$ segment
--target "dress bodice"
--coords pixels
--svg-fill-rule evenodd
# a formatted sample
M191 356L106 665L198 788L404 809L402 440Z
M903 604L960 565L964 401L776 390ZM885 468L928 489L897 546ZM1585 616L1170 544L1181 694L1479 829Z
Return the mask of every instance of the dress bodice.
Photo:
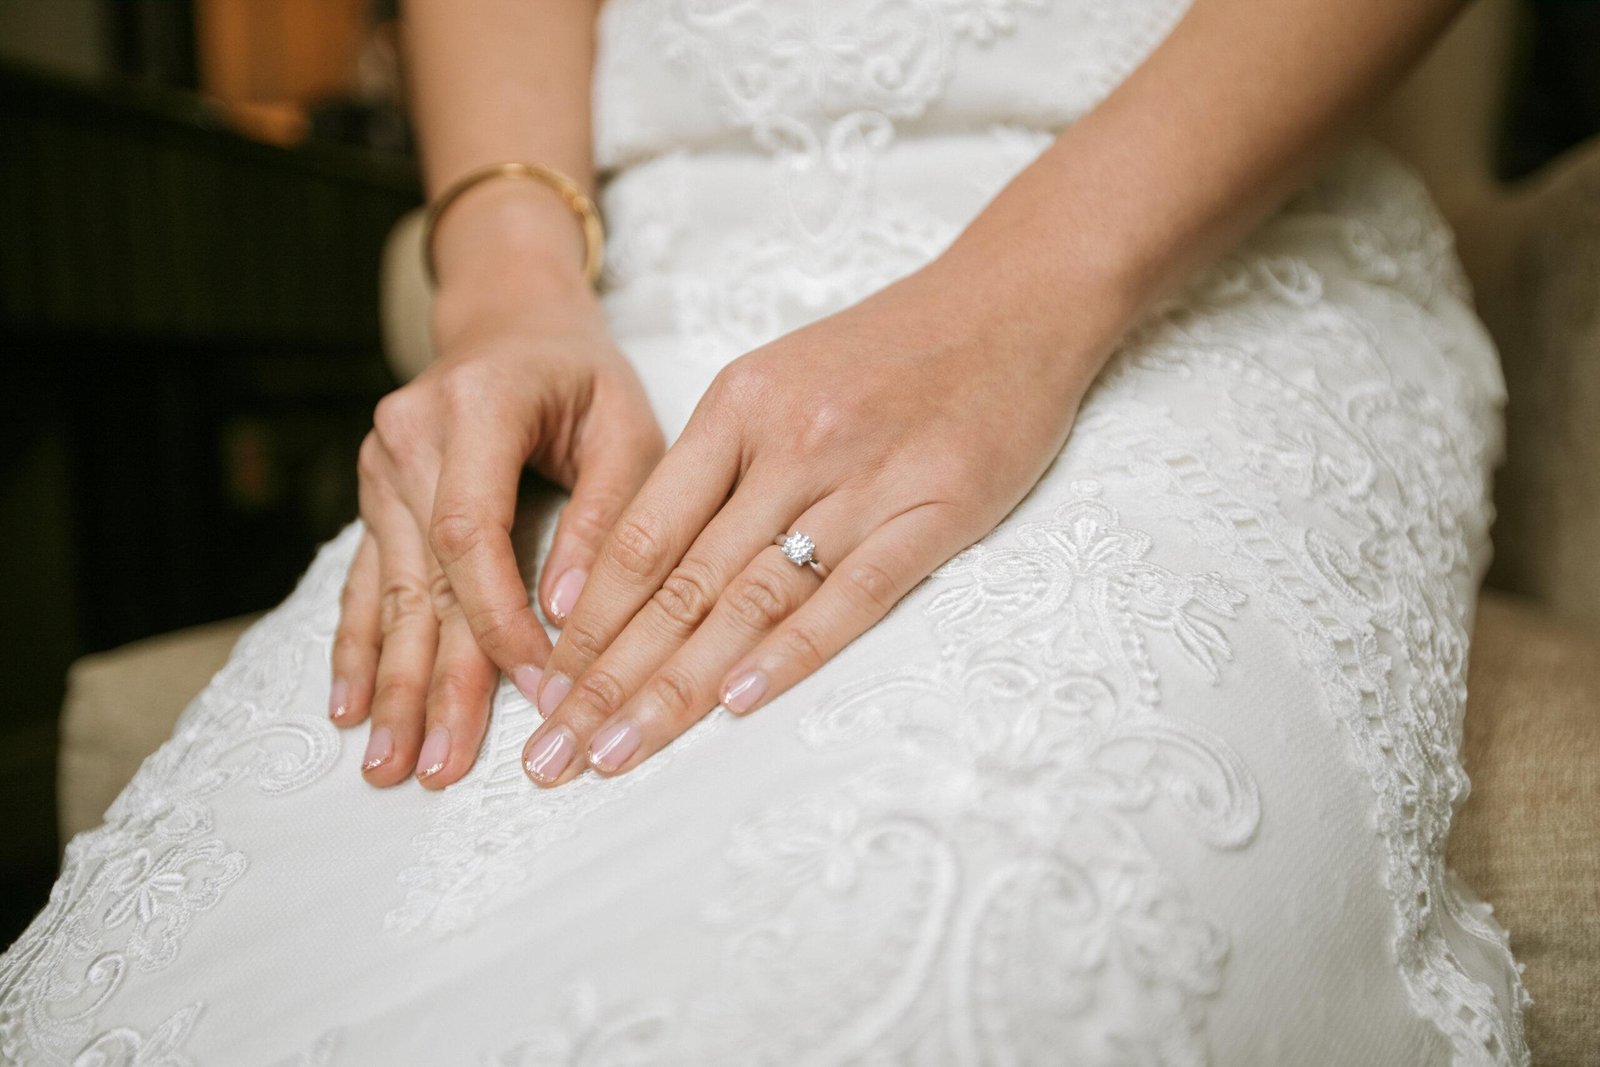
M850 154L918 134L970 131L1000 122L1049 129L1064 125L1093 106L1147 55L1187 6L1187 0L609 0L602 9L595 100L596 148L601 167L614 168L677 149L754 150L785 154L796 166L810 161L848 167Z

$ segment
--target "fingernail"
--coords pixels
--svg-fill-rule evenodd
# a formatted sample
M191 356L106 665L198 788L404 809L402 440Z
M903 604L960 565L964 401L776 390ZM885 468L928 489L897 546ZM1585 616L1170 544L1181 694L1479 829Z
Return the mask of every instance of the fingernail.
M329 717L336 722L341 720L349 713L349 698L350 688L348 683L342 679L337 679L333 682L330 692L328 711Z
M387 727L379 726L372 730L363 760L362 767L363 771L371 771L388 762L393 756L393 740L391 732Z
M587 571L580 568L571 568L561 575L553 588L550 598L550 608L553 618L559 621L566 618L577 601L587 578Z
M547 717L557 708L572 688L572 681L561 673L552 673L545 677L538 699L538 707L542 716Z
M537 703L538 692L543 673L541 669L530 665L524 665L513 669L511 673L511 680L522 695L531 703Z
M589 761L599 769L606 772L614 771L628 760L638 748L641 736L637 727L632 722L618 722L607 726L592 738L589 748Z
M442 726L437 726L428 733L419 755L417 775L418 779L425 779L443 769L449 754L450 735L448 729Z
M576 747L574 739L565 729L557 727L553 729L534 744L524 761L524 767L529 775L542 782L552 782L559 778L569 763Z
M743 673L730 684L723 695L722 704L737 714L743 714L749 711L766 692L768 681L764 673L758 670Z

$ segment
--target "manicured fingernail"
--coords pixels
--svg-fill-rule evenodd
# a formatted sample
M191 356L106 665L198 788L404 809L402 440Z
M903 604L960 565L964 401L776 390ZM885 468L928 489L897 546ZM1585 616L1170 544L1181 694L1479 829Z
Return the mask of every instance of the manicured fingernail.
M511 673L511 680L522 695L531 703L537 703L538 692L543 674L542 669L529 665L524 665L513 669Z
M743 714L751 710L766 692L768 681L764 673L754 669L741 675L731 683L723 694L722 704L737 714Z
M349 700L350 688L348 683L342 679L335 679L330 690L328 709L329 717L336 722L345 718L349 712Z
M428 733L419 755L417 775L418 779L425 779L443 769L449 754L450 735L448 729L442 726L436 726Z
M392 758L394 749L392 734L388 727L379 726L372 730L363 760L362 767L363 771L371 771L385 764Z
M587 578L587 571L580 568L571 568L562 574L554 586L550 598L550 611L554 619L560 621L566 618L577 601Z
M567 767L576 748L575 741L570 733L563 728L557 727L535 742L524 761L525 771L534 778L545 783L556 781Z
M618 722L605 727L592 738L589 747L589 760L597 768L606 772L614 771L628 760L639 746L641 735L637 727L632 722Z
M561 673L553 673L546 676L539 694L538 707L542 716L547 717L557 708L572 688L572 681Z

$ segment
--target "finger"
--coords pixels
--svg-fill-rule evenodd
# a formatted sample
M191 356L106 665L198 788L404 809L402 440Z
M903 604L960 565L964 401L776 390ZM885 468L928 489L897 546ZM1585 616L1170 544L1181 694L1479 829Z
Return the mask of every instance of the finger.
M574 607L598 555L605 536L611 531L660 458L659 442L642 439L634 443L590 449L574 485L569 503L562 511L541 576L540 595L547 617L560 626Z
M878 621L924 577L976 539L953 508L940 504L926 504L898 515L878 528L833 568L817 592L724 675L720 689L721 703L737 714L745 714L766 703L806 677Z
M548 718L587 669L616 638L650 597L656 592L729 497L737 471L736 450L714 440L709 434L694 434L688 441L682 438L669 451L602 542L593 568L548 660L536 704Z
M820 584L815 573L786 559L768 532L790 528L783 518L800 510L776 491L762 491L752 477L716 519L659 591L579 682L573 694L531 740L524 762L536 778L553 774L549 767L538 768L547 744L566 758L585 750L599 770L610 773L636 764L669 742L718 702L718 684L727 668L783 620ZM861 508L840 494L807 511L806 527L824 533L823 543L843 547L860 538ZM712 610L685 607L715 597ZM687 581L685 575L712 575L711 581ZM544 734L561 736L545 742Z
M332 681L329 702L329 716L337 726L348 727L365 720L370 707L381 645L380 610L380 577L377 547L369 531L364 531L358 544L341 594L339 623L335 632L331 652Z
M482 652L442 572L435 563L431 568L430 586L435 614L439 621L438 649L426 705L424 738L417 760L417 778L428 788L440 789L458 780L472 767L487 727L491 698L499 674L493 662Z
M803 605L822 584L809 567L797 567L775 546L768 546L733 581L703 626L667 661L613 717L598 728L586 745L585 757L590 766L607 775L628 771L674 740L720 702L719 683L728 669Z
M425 547L412 517L397 498L376 487L363 487L363 512L374 516L381 577L380 619L382 643L371 710L371 728L362 770L370 784L390 786L405 778L414 766L421 741L426 698L437 648L437 623L429 596Z
M515 514L519 477L526 457L522 444L489 421L462 423L447 443L428 529L429 545L460 605L460 611L482 651L531 701L536 699L540 672L551 646L531 607L510 536Z

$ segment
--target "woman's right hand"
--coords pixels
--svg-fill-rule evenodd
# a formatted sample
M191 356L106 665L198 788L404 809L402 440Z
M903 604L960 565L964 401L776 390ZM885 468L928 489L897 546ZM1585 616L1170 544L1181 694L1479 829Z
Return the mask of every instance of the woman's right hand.
M664 452L662 435L635 372L609 338L595 294L575 273L510 285L503 279L442 290L435 304L434 331L440 358L425 373L380 401L359 456L360 514L365 527L347 579L334 646L330 715L340 727L372 719L362 773L374 786L394 785L413 771L431 789L453 783L469 770L486 729L489 701L502 671L533 701L550 644L531 609L510 539L520 475L525 465L571 491L537 584L546 615L559 624L575 602L603 537Z

